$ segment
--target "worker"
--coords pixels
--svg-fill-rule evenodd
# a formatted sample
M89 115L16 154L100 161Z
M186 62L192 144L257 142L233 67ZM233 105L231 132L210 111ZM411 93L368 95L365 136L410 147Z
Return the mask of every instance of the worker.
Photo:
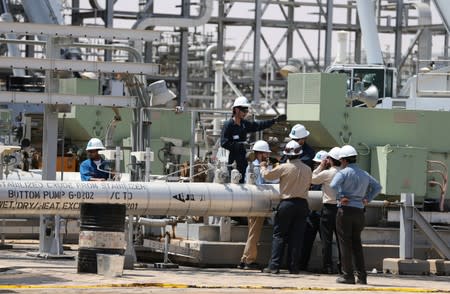
M349 145L346 145L341 148L339 155L341 166L341 170L337 172L329 186L336 191L336 197L338 209L336 219L336 229L339 241L341 257L341 265L342 275L336 279L336 283L355 284L354 268L355 266L356 283L361 284L367 284L367 278L361 240L361 233L364 228L365 217L364 216L364 208L382 189L381 185L369 174L365 171L360 169L356 164L357 152L355 148Z
M105 171L107 168L106 163L100 155L98 150L104 150L105 148L102 143L100 139L96 138L91 138L87 145L86 150L88 154L88 158L81 163L80 168L81 181L106 181L109 177L109 173Z
M260 121L250 121L245 119L248 114L250 104L246 97L242 96L236 98L232 107L232 118L225 122L224 126L221 133L221 146L229 151L228 165L236 161L237 169L241 174L240 183L244 183L245 177L245 171L248 164L246 158L247 133L261 131L272 126L274 123L281 122L286 120L286 115L280 115L273 119Z
M308 130L306 130L305 126L301 124L297 124L292 127L292 128L289 134L289 137L299 143L302 149L302 154L300 158L302 161L304 163L310 167L312 171L313 170L314 164L313 157L314 159L315 153L314 149L307 144L306 141L310 133ZM286 161L286 159L284 155L280 161L282 163Z
M256 263L257 253L257 247L263 226L265 217L248 217L248 230L247 241L238 268L247 270L250 269L260 269L260 265ZM249 178L252 176L254 177L254 183L257 185L267 184L268 183L262 176L260 170L260 163L268 161L271 151L267 142L263 140L256 141L252 148L256 159L247 167L246 174L246 184L251 182ZM253 170L250 170L251 166Z
M304 230L303 243L301 248L299 264L299 270L307 270L313 244L319 231L320 215L320 211L311 210L308 213L306 221L306 226ZM302 148L302 153L299 159L310 168L312 172L314 168L314 162L315 152L313 148L308 145L306 141L310 133L303 124L295 124L291 129L289 136L292 140L297 142ZM286 158L287 157L283 156L280 161L281 163L286 162ZM320 187L315 187L314 185L309 188L319 190L320 190Z
M310 210L307 217L303 240L302 249L300 255L299 265L299 269L307 272L313 246L317 235L320 231L320 210ZM313 169L315 170L319 165L329 154L324 150L319 150L315 155L313 159ZM309 189L315 191L320 191L322 187L320 184L315 184L313 183Z
M312 184L321 185L323 206L320 215L320 234L322 246L322 272L326 274L332 274L336 271L333 266L332 251L333 239L333 235L336 234L336 216L337 210L336 193L330 186L330 184L335 175L340 169L340 164L339 157L340 147L334 147L322 157L320 163L316 169L312 172ZM336 270L340 273L340 254L339 256ZM338 250L339 252L339 244L337 241Z
M265 180L272 180L279 179L280 201L274 217L272 247L271 257L268 267L262 270L266 273L277 274L280 272L280 268L284 254L284 248L287 243L288 247L287 262L289 273L294 274L298 274L299 270L298 266L299 254L302 245L307 214L309 212L307 199L312 175L311 169L300 160L300 156L302 152L300 144L293 140L286 144L283 154L287 156L288 160L287 162L269 170L265 162L261 162L261 173Z

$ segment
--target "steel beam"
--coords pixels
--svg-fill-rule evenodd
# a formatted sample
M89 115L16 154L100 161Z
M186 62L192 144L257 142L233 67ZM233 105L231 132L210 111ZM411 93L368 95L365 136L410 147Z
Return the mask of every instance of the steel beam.
M80 60L74 61L70 60L56 59L25 58L21 57L0 57L0 68L6 68L11 67L28 69L29 68L33 69L50 70L85 71L96 72L122 73L145 74L150 75L159 73L159 66L155 64L132 63L130 62L125 63L113 62L107 62L85 61Z
M108 28L84 26L72 26L56 25L31 23L22 23L16 22L10 23L0 22L0 32L37 35L64 36L69 36L93 38L116 39L136 40L149 41L154 41L158 40L160 36L160 32L148 30L119 29L115 28L114 29Z
M41 104L58 104L81 105L104 106L128 107L132 108L136 107L136 102L137 98L133 96L119 96L97 95L85 95L63 94L60 93L30 92L0 91L0 103L18 103Z
M261 4L261 0L255 0L255 6L254 29L254 36L253 59L253 99L252 103L259 105L260 99L260 70L261 40L262 35L261 30L261 21L262 15Z

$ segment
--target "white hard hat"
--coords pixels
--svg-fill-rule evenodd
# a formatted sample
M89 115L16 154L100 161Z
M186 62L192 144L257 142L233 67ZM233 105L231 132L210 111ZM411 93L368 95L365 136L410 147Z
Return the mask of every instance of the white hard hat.
M232 108L237 107L249 107L250 105L250 104L247 98L243 96L240 96L236 98L233 104Z
M87 145L86 150L104 150L105 148L102 143L100 139L96 138L91 138L93 139L90 139Z
M255 142L252 148L253 151L265 152L269 152L270 153L271 151L267 142L263 140L260 140Z
M343 158L354 156L358 155L357 154L357 152L355 148L349 145L344 145L340 150L339 157L340 159Z
M338 147L334 147L328 152L328 156L336 160L339 160L340 156L340 149L342 148Z
M310 132L306 130L306 128L301 124L297 124L293 126L289 135L290 138L299 140L297 139L305 138L309 136Z
M293 156L302 154L302 152L303 152L299 143L293 140L292 140L287 143L283 152L283 154L287 155L291 155Z
M316 153L314 159L313 157L313 161L317 162L321 162L323 160L327 158L328 154L325 150L321 150Z

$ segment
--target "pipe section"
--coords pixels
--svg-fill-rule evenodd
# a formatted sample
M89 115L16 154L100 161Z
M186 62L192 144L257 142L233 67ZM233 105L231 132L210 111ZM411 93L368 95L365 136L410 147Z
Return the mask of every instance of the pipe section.
M186 215L245 216L269 216L278 203L279 199L278 185L266 185L262 186L230 184L200 183L134 182L68 182L46 181L0 181L0 215L28 215L55 214L67 216L79 216L80 203L126 204L127 208L127 215L174 215L181 216Z
M49 215L54 214L65 216L79 216L80 203L125 204L127 207L127 215L168 215L185 216L189 215L198 216L212 215L217 216L270 216L273 211L279 203L279 192L278 185L251 185L207 183L179 183L157 182L69 182L47 181L23 181L12 180L8 181L0 181L0 215L9 216ZM320 210L322 205L322 191L309 191L308 202L310 210ZM372 201L369 206L377 207L388 206L389 202L381 201Z
M378 35L377 25L375 19L375 13L374 4L373 0L356 0L357 8L363 40L367 56L367 64L384 64L382 54L381 48Z
M199 4L201 9L198 16L186 18L182 17L177 18L172 15L151 17L143 18L133 25L133 29L139 29L144 30L158 26L181 27L185 28L188 27L194 27L203 25L207 23L210 18L212 14L213 6L213 0L201 0Z

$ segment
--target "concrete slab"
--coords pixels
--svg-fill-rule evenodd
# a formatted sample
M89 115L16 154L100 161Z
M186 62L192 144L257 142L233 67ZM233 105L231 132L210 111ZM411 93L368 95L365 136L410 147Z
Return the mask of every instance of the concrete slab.
M368 285L345 285L336 283L336 275L325 275L302 272L297 275L291 275L284 268L279 275L265 274L255 270L241 270L234 268L202 268L181 266L177 269L154 268L153 266L136 268L135 270L124 270L121 277L108 277L96 274L77 274L76 260L46 260L33 258L26 255L27 250L16 249L0 251L0 268L6 269L0 273L0 293L62 293L69 294L82 292L90 294L105 293L202 293L281 293L286 291L305 294L320 293L333 293L360 294L366 292L389 294L400 293L450 293L450 276L401 276L379 273L368 273Z
M383 273L389 273L399 275L429 275L430 271L430 265L426 260L412 259L389 258L385 258L383 261Z
M450 274L450 262L449 260L439 259L428 259L427 261L429 262L430 268L430 273L437 275L442 275L449 276Z

